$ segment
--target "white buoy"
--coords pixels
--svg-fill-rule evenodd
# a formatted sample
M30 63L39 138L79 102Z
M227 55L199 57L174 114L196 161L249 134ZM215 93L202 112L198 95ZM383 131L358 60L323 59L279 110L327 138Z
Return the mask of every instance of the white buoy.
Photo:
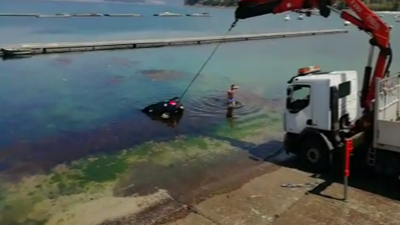
M393 27L393 26L388 24L386 21L385 23L388 27L391 31Z
M299 20L303 20L304 18L305 17L301 14L300 14L297 19Z
M344 26L349 26L351 23L349 21L345 21L344 24Z
M284 21L290 21L290 19L291 19L289 15L287 15L286 17L285 15Z

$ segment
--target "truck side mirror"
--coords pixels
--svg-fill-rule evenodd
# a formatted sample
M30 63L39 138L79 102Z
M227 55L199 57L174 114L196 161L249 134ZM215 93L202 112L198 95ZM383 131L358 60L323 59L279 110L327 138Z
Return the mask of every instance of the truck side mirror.
M289 87L288 87L286 92L286 96L289 97L291 96L293 87L291 86Z
M290 108L290 106L292 98L289 96L286 98L286 108Z
M290 106L292 98L293 86L291 86L287 88L286 95L286 108L290 108Z

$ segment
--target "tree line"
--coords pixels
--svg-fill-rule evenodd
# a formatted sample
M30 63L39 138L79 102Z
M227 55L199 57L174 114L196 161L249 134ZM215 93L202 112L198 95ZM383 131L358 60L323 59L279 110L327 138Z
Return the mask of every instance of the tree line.
M364 0L366 1L362 1L371 9L377 11L399 11L400 9L400 0L384 0L386 1L378 0ZM185 4L188 5L194 5L199 4L197 5L217 6L223 6L228 7L233 6L237 6L237 4L238 0L185 0ZM347 7L345 2L343 1L338 1L335 6L339 9L346 9Z

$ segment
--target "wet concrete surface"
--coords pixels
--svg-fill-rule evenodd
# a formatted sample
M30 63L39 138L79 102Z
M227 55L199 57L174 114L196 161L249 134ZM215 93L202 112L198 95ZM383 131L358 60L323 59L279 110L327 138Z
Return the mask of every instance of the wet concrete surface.
M255 225L268 224L275 220L275 218L283 213L286 209L290 207L303 196L306 189L289 189L280 187L282 183L292 182L301 183L309 182L313 179L302 176L296 171L288 171L282 174L282 170L277 170L273 172L259 177L252 180L238 189L232 192L213 197L197 205L196 208L210 219L216 222L211 224L231 225L232 224L250 224Z
M342 196L343 186L339 184L333 184L325 189L322 193L326 197L309 193L310 188L306 186L298 188L284 188L280 186L284 183L312 183L317 180L305 172L282 167L271 173L263 175L252 180L235 191L213 197L195 206L198 211L197 216L192 214L183 219L169 223L167 225L176 225L193 224L193 218L198 218L199 213L203 217L199 224L216 225L264 225L268 224L279 225L295 224L298 225L307 225L311 224L320 225L348 225L359 224L366 225L389 224L391 225L400 224L400 204L396 201L377 195L354 188L350 188L349 202L344 202L341 200ZM208 221L203 223L204 219Z
M190 224L197 225L209 225L213 223L208 219L201 215L195 214L196 213L191 213L183 220L179 220L170 224L177 225L186 225Z
M102 225L121 224L133 224L137 225L152 224L164 224L188 216L192 212L199 212L193 206L211 197L236 190L249 181L254 178L273 171L278 168L272 164L255 161L248 159L248 153L244 151L232 151L231 153L220 158L206 159L208 161L191 163L190 160L163 167L149 164L138 165L138 169L132 168L132 178L126 178L126 184L119 184L120 189L115 188L115 195L123 197L134 196L147 196L159 190L166 190L170 197L160 200L159 204L150 207L140 213L115 220L102 223ZM129 187L130 181L134 176L135 186ZM138 173L144 174L139 178Z
M295 223L299 225L318 224L323 225L327 224L331 225L354 224L370 225L385 224L395 225L396 224L400 224L400 204L396 201L358 189L350 188L349 198L347 202L336 200L342 198L343 186L339 184L333 184L321 193L329 197L326 197L310 194L305 196L273 223L275 225L285 225L290 223L290 221L298 221ZM330 197L337 198L335 199L330 198Z

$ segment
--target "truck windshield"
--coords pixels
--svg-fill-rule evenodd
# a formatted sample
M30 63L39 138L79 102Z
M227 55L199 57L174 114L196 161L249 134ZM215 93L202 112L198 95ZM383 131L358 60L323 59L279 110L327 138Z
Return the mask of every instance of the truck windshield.
M289 112L292 113L298 113L309 105L310 101L311 87L308 85L295 85L291 86L291 92L288 96L286 106Z

